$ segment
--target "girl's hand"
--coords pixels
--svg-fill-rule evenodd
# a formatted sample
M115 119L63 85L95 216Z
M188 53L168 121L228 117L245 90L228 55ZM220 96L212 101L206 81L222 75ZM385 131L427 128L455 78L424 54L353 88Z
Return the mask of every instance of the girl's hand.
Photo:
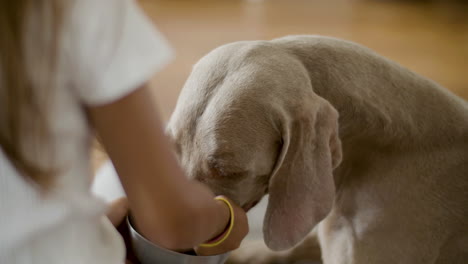
M113 201L109 206L108 210L106 215L113 225L117 228L123 221L127 215L129 210L129 206L128 201L126 197L122 197Z
M137 264L139 263L135 256L133 255L130 244L128 227L124 220L128 214L129 210L129 206L128 201L126 197L122 197L112 202L109 206L107 214L107 217L119 232L123 238L127 249L127 255L126 259L125 264Z
M235 204L229 199L227 197L223 197L229 201L233 209L234 215L234 225L228 237L220 244L216 246L212 247L199 246L195 248L196 254L202 256L217 255L232 251L238 248L245 237L249 231L248 221L246 213L243 209ZM228 225L230 223L225 223Z

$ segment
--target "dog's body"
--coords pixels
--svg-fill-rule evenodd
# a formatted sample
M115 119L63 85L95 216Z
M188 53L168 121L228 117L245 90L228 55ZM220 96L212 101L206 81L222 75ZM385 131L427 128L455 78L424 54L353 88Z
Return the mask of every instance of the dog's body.
M269 41L238 42L221 47L210 53L197 64L182 93L168 127L168 133L176 143L181 164L191 177L206 183L218 194L225 194L249 210L266 192L270 194L264 227L265 242L271 249L282 250L296 246L289 254L256 251L252 261L273 263L281 258L285 261L308 257L306 247L314 238L309 238L297 246L316 224L324 264L357 263L459 264L468 262L468 107L467 103L431 81L419 76L359 45L336 39L312 36L295 36ZM310 258L316 254L312 248Z

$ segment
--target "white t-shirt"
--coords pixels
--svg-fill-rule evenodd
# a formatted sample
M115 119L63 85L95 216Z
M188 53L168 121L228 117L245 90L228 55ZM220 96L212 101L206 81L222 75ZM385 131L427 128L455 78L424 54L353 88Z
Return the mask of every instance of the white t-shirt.
M59 52L60 64L52 101L48 108L51 119L52 139L56 146L54 163L61 171L56 179L57 187L45 196L41 196L34 187L23 179L13 167L0 148L0 263L43 264L65 263L70 264L119 264L123 262L125 251L122 239L108 221L103 217L106 207L103 201L93 196L90 191L92 168L91 170L89 153L92 131L87 121L83 105L94 105L107 104L125 96L147 81L168 62L172 53L167 43L133 0L77 0L67 1L70 5L64 22ZM34 52L42 52L35 47L34 34L41 34L40 30L35 28L35 22L31 21L28 37L28 48ZM28 63L33 71L40 70L32 58Z

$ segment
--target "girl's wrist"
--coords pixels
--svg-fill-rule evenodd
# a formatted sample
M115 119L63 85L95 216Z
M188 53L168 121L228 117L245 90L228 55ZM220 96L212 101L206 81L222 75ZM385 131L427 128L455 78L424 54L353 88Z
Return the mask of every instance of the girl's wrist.
M229 208L226 204L226 203L220 200L215 200L216 204L219 209L219 215L218 219L220 219L218 226L214 235L213 238L220 236L226 229L229 225L230 221L230 212Z
M233 221L233 212L232 207L227 199L222 196L215 197L217 204L219 208L219 214L220 223L215 234L211 239L204 243L199 246L206 246L208 247L222 243L223 242L219 240L223 240L230 234L228 234L232 228Z

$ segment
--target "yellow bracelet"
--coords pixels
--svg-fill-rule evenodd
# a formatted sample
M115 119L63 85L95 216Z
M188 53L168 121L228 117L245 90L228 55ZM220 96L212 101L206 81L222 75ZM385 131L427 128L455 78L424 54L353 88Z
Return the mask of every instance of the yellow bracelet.
M211 247L215 247L219 245L225 241L229 236L233 228L234 224L234 211L232 206L228 200L222 196L217 196L219 197L215 197L215 200L221 201L225 203L229 208L230 212L230 222L228 227L226 231L224 233L223 231L222 238L220 239L216 239L214 242L210 243L211 242L201 244L200 247L206 247L210 248Z

